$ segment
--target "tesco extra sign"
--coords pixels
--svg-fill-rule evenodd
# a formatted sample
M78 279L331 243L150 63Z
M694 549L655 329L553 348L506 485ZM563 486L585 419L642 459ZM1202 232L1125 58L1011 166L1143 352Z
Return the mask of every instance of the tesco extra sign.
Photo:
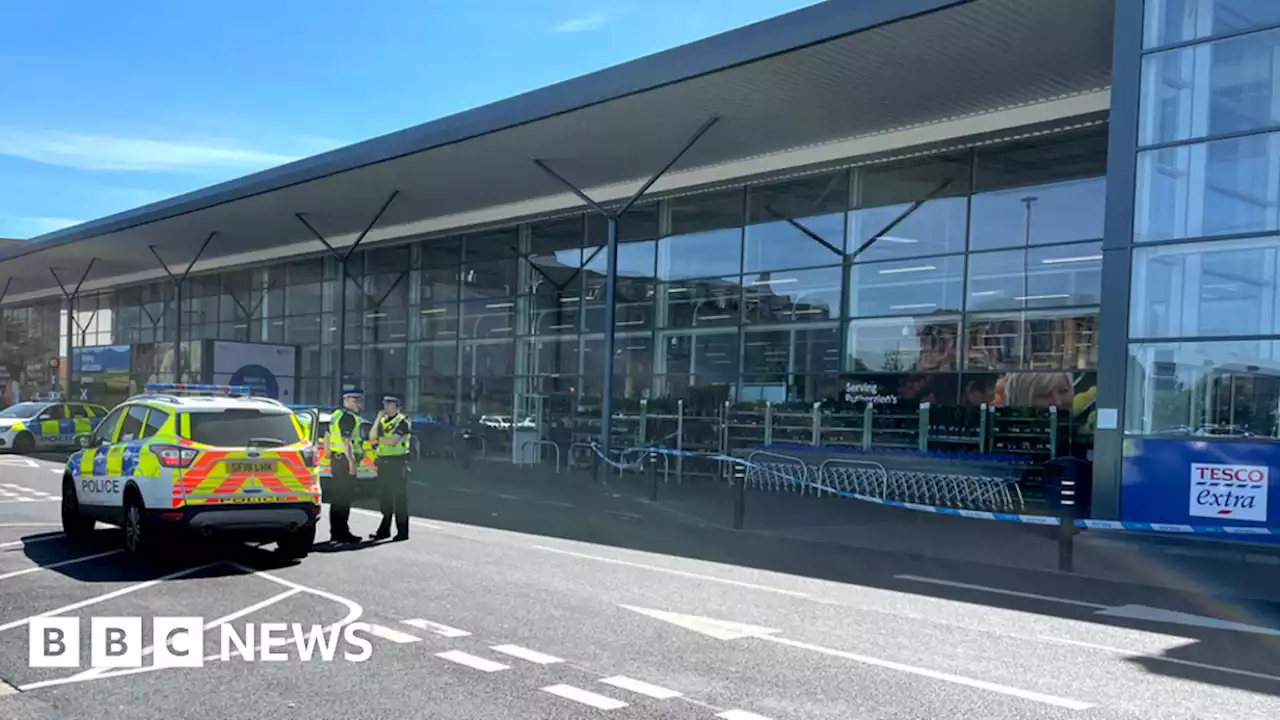
M1269 467L1261 466L1203 463L1192 463L1190 474L1189 515L1196 517L1207 517L1228 520L1267 522L1269 476Z

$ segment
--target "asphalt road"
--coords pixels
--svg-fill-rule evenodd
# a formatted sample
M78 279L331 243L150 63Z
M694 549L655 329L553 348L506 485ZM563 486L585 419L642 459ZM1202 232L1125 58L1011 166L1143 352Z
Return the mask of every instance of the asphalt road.
M490 481L482 463L469 473L446 473L412 488L416 513L410 541L315 553L299 564L279 564L267 550L196 546L158 567L135 567L120 557L118 533L103 528L89 544L71 545L57 534L59 464L0 457L0 719L76 718L379 717L414 718L611 718L823 720L878 718L1268 718L1280 717L1280 630L1280 610L1272 604L1148 587L736 534L662 512L627 492ZM209 625L202 667L155 669L147 656L141 669L88 671L88 638L84 637L80 668L31 668L27 632L38 615L77 618L86 637L93 617L198 616ZM333 660L303 660L291 642L278 662L219 659L222 622L242 635L247 624L278 622L325 626L356 622L372 653L362 663L343 660L344 643ZM356 511L355 530L368 534L378 521L371 511Z

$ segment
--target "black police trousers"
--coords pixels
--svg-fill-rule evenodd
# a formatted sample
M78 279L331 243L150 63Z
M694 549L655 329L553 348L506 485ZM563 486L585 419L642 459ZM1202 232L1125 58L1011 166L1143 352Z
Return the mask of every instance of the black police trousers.
M395 522L397 537L407 537L409 533L409 512L407 504L407 487L408 455L403 456L385 456L377 458L378 475L377 479L382 517L377 533L381 537L389 536L393 517Z
M331 469L330 488L332 492L332 498L330 502L330 537L336 539L346 538L350 536L349 520L351 508L355 499L358 478L350 473L347 457L335 454L331 459Z

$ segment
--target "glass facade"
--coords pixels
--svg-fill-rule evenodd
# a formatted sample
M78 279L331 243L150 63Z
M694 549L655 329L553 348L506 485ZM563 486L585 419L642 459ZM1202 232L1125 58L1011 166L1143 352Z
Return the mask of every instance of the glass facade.
M1142 64L1133 242L1125 431L1134 435L1208 435L1280 438L1280 199L1280 3L1263 0L1147 0Z
M874 164L648 202L620 219L616 356L606 364L604 346L604 220L593 215L576 214L355 253L343 288L333 258L319 257L192 277L183 291L181 324L188 381L200 373L199 340L212 339L285 344L298 348L297 401L331 403L336 390L339 292L346 292L344 380L373 392L403 393L412 412L437 417L536 417L551 426L598 415L606 365L613 374L619 407L683 399L688 407L737 402L825 402L843 397L848 387L874 385L897 403L1066 405L1092 389L1095 370L1106 141L1104 126L934 156ZM73 345L135 345L134 382L172 377L173 285L163 282L79 299ZM1066 394L1043 390L1066 384ZM1036 382L1011 382L1022 373Z

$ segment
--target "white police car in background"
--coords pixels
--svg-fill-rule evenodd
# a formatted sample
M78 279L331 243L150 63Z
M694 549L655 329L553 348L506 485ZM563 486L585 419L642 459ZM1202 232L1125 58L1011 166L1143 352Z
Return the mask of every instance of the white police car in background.
M92 432L109 412L105 407L88 403L76 402L29 401L16 403L0 411L0 451L13 451L23 454L40 450L66 449L75 447L75 435Z

